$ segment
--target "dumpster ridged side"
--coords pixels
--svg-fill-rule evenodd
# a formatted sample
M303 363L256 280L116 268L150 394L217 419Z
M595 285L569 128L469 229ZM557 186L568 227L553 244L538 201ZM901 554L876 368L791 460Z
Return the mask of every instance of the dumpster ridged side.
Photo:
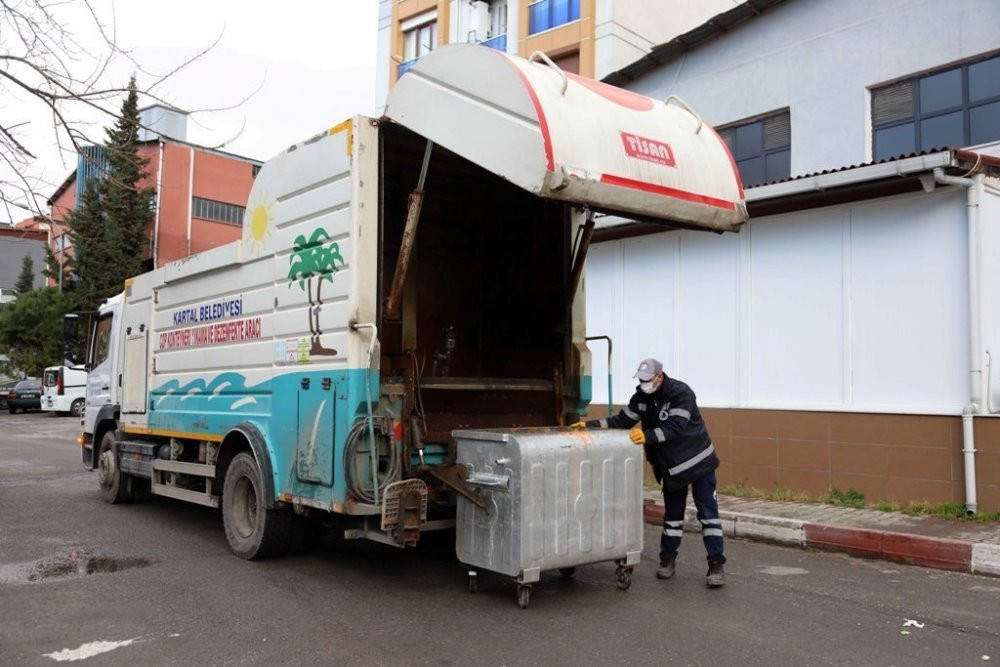
M455 431L459 462L469 468L469 485L476 489L478 476L489 476L492 485L480 487L486 499L487 512L462 497L459 501L456 541L457 557L464 563L528 581L537 580L538 572L606 561L637 562L642 546L641 486L642 482L642 449L631 444L625 431L574 431L567 429L520 429L512 431ZM506 479L507 488L497 488L495 478Z

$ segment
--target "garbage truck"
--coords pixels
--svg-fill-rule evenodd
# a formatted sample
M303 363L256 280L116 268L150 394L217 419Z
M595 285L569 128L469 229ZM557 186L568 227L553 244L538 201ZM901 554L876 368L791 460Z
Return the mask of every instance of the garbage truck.
M381 117L355 116L281 152L260 168L247 201L241 240L163 266L125 281L122 293L106 301L89 324L84 432L79 437L84 467L96 471L101 495L112 504L154 495L220 508L228 544L238 557L256 559L284 553L301 522L323 517L349 537L414 546L423 532L455 526L457 500L488 514L505 457L490 462L497 470L477 471L459 461L456 433L513 432L525 453L534 428L550 440L555 427L584 413L591 398L591 367L585 332L584 264L598 219L606 214L682 228L735 232L747 218L741 181L724 141L680 99L659 101L559 70L543 53L526 59L479 46L447 45L422 58L396 83ZM621 491L582 505L555 492L550 502L569 502L550 516L573 518L574 507L621 501ZM570 443L596 447L597 439L556 427ZM630 511L641 513L641 487L629 494Z

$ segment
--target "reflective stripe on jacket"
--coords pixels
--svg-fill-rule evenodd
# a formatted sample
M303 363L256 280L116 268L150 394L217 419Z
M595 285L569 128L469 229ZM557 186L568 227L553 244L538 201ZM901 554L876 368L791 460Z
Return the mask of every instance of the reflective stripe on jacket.
M588 421L588 426L599 426L609 428L630 428L641 422L646 443L643 449L658 481L662 481L668 489L683 486L715 470L720 463L697 405L694 392L684 382L665 376L660 388L652 394L646 394L637 389L627 405L617 415L604 419Z

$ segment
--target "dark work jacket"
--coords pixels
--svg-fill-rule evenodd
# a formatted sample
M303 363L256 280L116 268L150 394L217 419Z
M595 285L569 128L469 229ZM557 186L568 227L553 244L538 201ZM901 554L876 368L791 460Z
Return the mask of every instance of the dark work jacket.
M646 394L637 388L628 405L616 415L608 418L588 421L587 426L629 429L640 423L646 440L644 447L646 458L652 466L657 481L661 481L668 490L680 488L714 471L720 463L697 405L694 392L684 382L665 376L663 382L655 393Z

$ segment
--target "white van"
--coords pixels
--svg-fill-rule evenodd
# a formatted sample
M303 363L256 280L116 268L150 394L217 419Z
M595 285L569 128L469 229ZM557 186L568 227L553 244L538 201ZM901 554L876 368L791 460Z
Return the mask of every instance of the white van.
M87 373L82 367L54 366L45 369L43 377L41 404L41 409L47 411L53 411L62 415L71 414L77 417L82 416L85 404Z

